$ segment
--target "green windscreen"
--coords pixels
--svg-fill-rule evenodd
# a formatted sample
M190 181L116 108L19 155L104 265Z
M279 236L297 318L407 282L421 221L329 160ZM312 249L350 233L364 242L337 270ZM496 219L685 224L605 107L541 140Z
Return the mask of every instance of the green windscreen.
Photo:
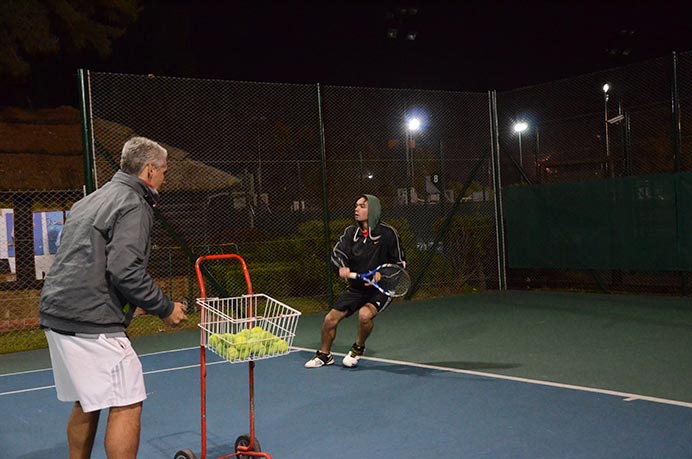
M509 268L545 268L603 270L689 271L692 266L692 173L618 178L600 181L511 187L504 190L508 262Z

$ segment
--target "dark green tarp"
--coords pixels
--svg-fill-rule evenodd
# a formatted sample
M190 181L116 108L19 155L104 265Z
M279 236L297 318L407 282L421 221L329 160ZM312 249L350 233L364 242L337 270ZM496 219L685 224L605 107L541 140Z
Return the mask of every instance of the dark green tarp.
M557 184L517 186L504 189L508 261L509 268L548 268L598 270L692 271L692 172L652 176L628 177L597 181Z

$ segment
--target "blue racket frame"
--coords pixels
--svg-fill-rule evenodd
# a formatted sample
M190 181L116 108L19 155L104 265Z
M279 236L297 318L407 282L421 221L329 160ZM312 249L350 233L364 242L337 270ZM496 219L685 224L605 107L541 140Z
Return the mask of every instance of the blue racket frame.
M374 279L375 274L384 268L391 267L397 268L402 271L405 275L409 276L404 269L399 265L390 263L386 263L378 266L374 269L366 273L359 274L351 272L349 276L352 279L358 279L363 281L371 285L385 295L391 297L400 297L405 295L407 291L396 295L393 291L383 289Z

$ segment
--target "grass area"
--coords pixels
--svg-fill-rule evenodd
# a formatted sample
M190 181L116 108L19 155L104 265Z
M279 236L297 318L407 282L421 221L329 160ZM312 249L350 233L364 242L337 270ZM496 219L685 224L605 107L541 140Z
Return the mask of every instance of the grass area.
M188 322L181 327L173 328L169 327L156 316L142 316L134 319L127 331L129 337L134 338L174 333L181 330L189 330L196 329L200 319L200 311L188 313ZM14 330L0 333L0 354L20 352L46 348L47 344L44 332L39 329L25 329L23 330ZM313 314L326 311L327 305L326 300L321 298L283 298L279 300L304 314Z

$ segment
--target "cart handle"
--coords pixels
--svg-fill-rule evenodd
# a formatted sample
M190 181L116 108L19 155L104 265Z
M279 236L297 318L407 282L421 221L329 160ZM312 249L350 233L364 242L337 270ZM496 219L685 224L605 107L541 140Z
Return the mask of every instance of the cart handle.
M248 295L253 295L252 286L247 266L243 258L236 254L221 254L217 255L212 255L202 256L197 259L195 265L196 276L200 287L201 298L206 298L206 291L201 270L201 262L208 261L230 259L237 259L241 264L243 273L248 289Z

